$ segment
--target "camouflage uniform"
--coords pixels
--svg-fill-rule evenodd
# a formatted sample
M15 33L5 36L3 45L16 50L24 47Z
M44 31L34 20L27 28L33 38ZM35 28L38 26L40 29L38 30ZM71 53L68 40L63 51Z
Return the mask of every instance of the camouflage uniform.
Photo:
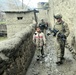
M56 36L58 45L57 48L57 61L61 61L64 56L65 46L66 39L65 40L64 42L62 39L63 38L58 37L59 32L60 33L64 35L65 35L65 37L67 38L69 34L69 29L67 23L66 23L62 21L60 22L56 22L54 26L54 29L58 30L58 32ZM54 17L56 18L62 18L62 16L58 15L56 16Z
M43 45L47 43L46 42L45 36L43 32L37 33L39 32L35 32L35 34L33 36L33 42L36 46L36 50L38 50L34 53L37 55L37 58L43 55L44 55Z

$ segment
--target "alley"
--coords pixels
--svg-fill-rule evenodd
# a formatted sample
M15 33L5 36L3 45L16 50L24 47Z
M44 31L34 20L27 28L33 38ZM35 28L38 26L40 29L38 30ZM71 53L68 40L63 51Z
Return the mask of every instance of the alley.
M63 61L64 63L62 65L58 66L56 64L56 60L57 60L56 56L56 52L55 39L52 35L52 34L48 36L47 37L47 45L45 50L45 54L46 56L42 61L38 62L36 61L35 56L37 55L34 55L33 59L29 68L26 74L27 75L76 75L76 60L73 59L71 53L67 50L69 49L66 49L65 54L65 60Z

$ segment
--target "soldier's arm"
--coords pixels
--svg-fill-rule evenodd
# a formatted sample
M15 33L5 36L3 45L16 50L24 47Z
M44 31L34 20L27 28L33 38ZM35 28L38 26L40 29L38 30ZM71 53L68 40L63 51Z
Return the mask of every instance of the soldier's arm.
M69 28L67 23L65 23L65 32L64 34L67 38L70 33Z
M53 34L54 32L53 36L58 36L59 32L60 31L55 28L56 23L53 28L53 32L52 30Z

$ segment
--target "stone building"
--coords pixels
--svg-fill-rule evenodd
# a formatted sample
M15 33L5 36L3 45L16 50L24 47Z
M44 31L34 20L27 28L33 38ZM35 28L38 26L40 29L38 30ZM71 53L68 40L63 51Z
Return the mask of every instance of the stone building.
M7 31L7 36L10 37L14 35L15 35L15 33L19 32L31 24L33 24L33 20L37 21L36 20L36 12L38 11L34 10L31 10L33 11L5 11L6 15L6 19Z
M5 13L0 12L0 37L7 36L7 28L5 23L4 14Z
M63 18L64 21L68 23L70 31L70 34L68 38L70 43L71 43L71 39L72 41L74 36L75 37L76 37L76 9L75 11L76 5L76 0L49 0L49 8L50 6L49 10L49 14L52 26L53 27L55 21L54 17L53 19L54 14L58 13L62 14ZM76 39L74 38L74 39L75 41Z
M5 36L7 32L7 29L5 21L5 13L2 12L4 11L17 11L28 10L30 8L24 4L22 4L22 2L18 0L0 0L0 36Z

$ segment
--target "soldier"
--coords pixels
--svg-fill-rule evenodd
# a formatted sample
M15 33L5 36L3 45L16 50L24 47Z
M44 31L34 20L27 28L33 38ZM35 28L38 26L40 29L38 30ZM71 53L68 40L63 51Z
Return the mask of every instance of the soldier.
M64 59L65 45L66 40L70 32L69 33L69 29L67 23L65 23L62 19L62 15L60 14L55 15L54 17L57 21L54 26L54 29L58 31L57 35L56 36L58 45L57 52L57 60L56 64L58 65L63 64L62 60Z
M41 30L41 31L45 33L45 29L49 26L45 23L44 19L41 19L41 23L40 21L39 26Z
M40 57L44 57L44 51L43 47L46 43L46 41L44 33L42 32L41 31L39 27L38 28L37 26L36 31L33 36L33 42L36 46L37 52L36 50L37 60L41 59L40 58Z

